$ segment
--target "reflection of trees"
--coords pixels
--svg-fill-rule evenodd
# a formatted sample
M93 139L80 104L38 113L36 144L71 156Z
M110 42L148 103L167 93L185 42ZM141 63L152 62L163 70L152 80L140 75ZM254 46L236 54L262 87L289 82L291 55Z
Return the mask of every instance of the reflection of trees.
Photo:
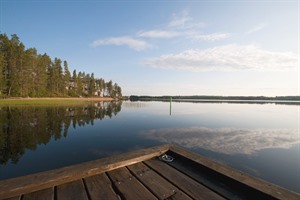
M39 144L47 144L52 138L56 140L60 139L62 136L67 138L68 130L71 125L75 128L78 126L84 126L88 124L94 125L94 119L103 119L107 116L111 117L117 115L117 113L121 111L122 102L118 101L119 102L101 102L94 104L70 107L63 106L51 107L34 107L30 106L4 107L0 108L0 164L6 164L10 159L12 163L17 163L20 158L24 154L26 149L35 150Z

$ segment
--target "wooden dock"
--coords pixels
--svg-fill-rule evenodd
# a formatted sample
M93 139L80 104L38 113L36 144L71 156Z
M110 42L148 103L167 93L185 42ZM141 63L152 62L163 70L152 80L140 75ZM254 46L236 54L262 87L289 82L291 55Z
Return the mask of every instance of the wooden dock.
M35 174L6 180L0 181L0 199L23 200L41 199L50 200L63 200L67 199L74 200L88 200L101 199L105 200L116 199L130 199L134 200L139 199L147 200L158 199L172 200L207 199L276 199L300 200L300 195L243 173L176 146L170 145L163 145L155 147L139 150L111 157L62 168ZM159 156L166 154L174 158L173 162L166 162L160 159Z

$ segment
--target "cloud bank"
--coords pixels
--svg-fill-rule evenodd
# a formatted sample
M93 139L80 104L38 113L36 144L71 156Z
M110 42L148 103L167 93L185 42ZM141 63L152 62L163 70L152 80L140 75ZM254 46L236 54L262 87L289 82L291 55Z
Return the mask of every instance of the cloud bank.
M151 45L146 42L142 40L134 39L130 37L112 37L110 38L97 40L93 42L91 46L96 47L106 45L107 45L126 46L137 51L140 51L151 48Z
M211 42L228 38L231 35L227 33L218 33L204 34L200 34L199 28L204 28L205 24L201 22L195 22L191 16L190 18L189 12L185 11L178 14L173 14L173 18L168 24L163 27L159 29L142 30L129 37L128 36L112 37L101 39L96 40L92 42L91 46L94 47L110 45L121 46L126 46L134 50L139 51L145 50L151 48L153 46L144 40L148 39L171 39L177 37L183 37L190 40L207 41ZM140 39L143 38L143 40Z
M280 129L246 129L224 128L191 127L184 128L177 128L155 129L140 133L145 137L152 139L159 140L160 142L176 144L188 148L202 148L216 152L228 154L251 154L262 149L273 148L289 148L293 145L300 143L298 130Z
M223 32L217 33L203 34L201 30L205 25L204 23L200 22L196 23L193 19L189 14L187 11L184 11L178 14L173 14L173 19L169 22L167 26L161 29L156 29L145 31L141 31L137 33L137 37L151 38L170 39L176 37L183 37L187 39L189 39L201 41L213 41L222 40L227 38L231 36L231 34L227 33L221 33Z
M169 54L146 59L144 63L147 66L157 68L186 70L194 72L213 71L239 71L244 70L267 71L293 71L297 69L298 61L297 56L291 53L275 52L265 50L253 45L241 45L231 44L229 45L219 46L202 50L196 49L187 50L177 54Z

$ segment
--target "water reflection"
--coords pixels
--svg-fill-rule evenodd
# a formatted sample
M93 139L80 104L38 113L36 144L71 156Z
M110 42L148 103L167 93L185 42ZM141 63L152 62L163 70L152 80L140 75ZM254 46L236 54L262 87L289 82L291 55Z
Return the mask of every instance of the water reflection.
M93 125L95 119L101 120L107 117L111 118L121 111L122 102L106 102L90 103L85 105L68 107L64 106L46 107L41 106L37 107L27 106L1 107L0 118L0 164L6 164L10 161L16 164L24 154L26 149L36 150L39 145L49 143L51 139L58 140L62 137L67 137L69 127L85 126L87 124Z
M137 102L124 101L122 106L126 108L134 108L138 109L142 108L147 107L147 104L144 102L139 102L135 101Z
M174 128L154 129L142 132L141 134L149 139L154 139L166 143L173 143L188 148L201 148L225 154L251 154L262 149L275 148L289 148L296 144L300 144L299 137L299 130L293 129L247 129L225 128L190 127L182 127L178 128Z

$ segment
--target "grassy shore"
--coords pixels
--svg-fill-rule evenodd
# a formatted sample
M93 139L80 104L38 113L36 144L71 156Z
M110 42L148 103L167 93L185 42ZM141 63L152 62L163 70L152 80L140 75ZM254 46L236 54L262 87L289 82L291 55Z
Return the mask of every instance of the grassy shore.
M14 98L4 99L0 99L0 106L3 105L78 105L89 102L109 101L111 101L114 99L105 97L100 97L98 98Z

